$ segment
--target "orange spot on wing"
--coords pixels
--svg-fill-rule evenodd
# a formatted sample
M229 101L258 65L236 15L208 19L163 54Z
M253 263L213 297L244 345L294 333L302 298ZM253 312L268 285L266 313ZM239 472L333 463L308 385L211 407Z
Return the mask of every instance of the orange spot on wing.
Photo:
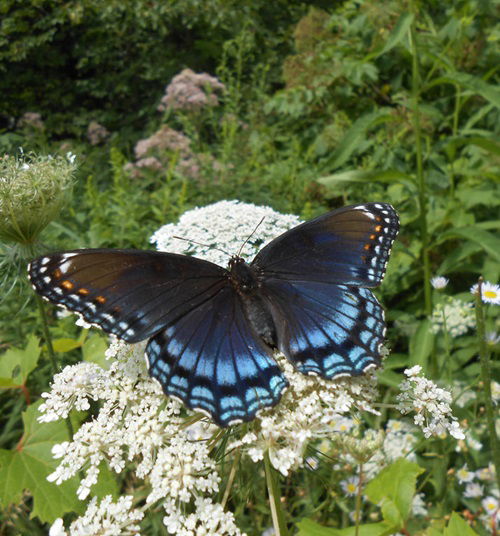
M86 288L82 287L83 288L80 288L77 292L82 295L87 295L91 292Z
M381 232L382 228L382 227L383 226L379 225L375 227L375 231L377 232Z
M61 282L61 286L67 290L71 290L74 288L74 284L70 281L69 280L65 280Z
M377 235L373 234L368 237L372 240L373 240L377 237L375 236Z
M106 298L104 296L98 295L95 299L98 303L103 304L106 302Z
M58 279L62 277L62 273L60 269L58 268L56 268L53 273L53 276Z
M370 250L370 244L366 244L365 243L364 248L366 251Z

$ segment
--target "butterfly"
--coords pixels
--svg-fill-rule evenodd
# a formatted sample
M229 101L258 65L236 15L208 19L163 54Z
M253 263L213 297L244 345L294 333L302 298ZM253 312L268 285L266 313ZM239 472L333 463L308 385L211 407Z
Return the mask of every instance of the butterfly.
M263 248L249 264L239 256L232 256L227 268L194 257L165 252L119 249L81 249L42 256L29 264L29 276L35 290L48 300L79 314L87 321L129 343L148 340L145 352L150 375L158 381L166 394L178 398L189 408L206 413L221 427L252 420L260 410L276 405L288 383L272 354L276 348L302 373L332 379L344 376L357 376L380 364L379 348L385 334L384 311L369 288L378 286L383 278L393 242L399 230L399 219L392 206L385 203L367 203L340 208L297 226L279 236Z

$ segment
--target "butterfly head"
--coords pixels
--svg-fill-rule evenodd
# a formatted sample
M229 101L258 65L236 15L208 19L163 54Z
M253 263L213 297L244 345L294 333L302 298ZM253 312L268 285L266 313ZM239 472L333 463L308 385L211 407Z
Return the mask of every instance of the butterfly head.
M238 256L235 256L230 259L229 266L230 280L235 290L240 294L249 295L256 292L260 285L258 278L258 275L255 269L244 261L244 259Z

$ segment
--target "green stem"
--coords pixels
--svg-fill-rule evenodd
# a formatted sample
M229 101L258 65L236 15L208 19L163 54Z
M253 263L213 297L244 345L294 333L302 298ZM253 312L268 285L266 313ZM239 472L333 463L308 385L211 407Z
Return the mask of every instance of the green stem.
M47 316L44 302L40 296L37 295L35 296L39 311L42 324L43 332L49 358L51 365L53 376L59 372L59 368L57 362L48 325ZM72 424L69 415L65 420L69 435L71 441L72 440L74 433Z
M421 230L423 278L425 305L425 313L428 317L432 312L432 306L430 276L429 244L427 218L427 199L426 184L423 169L422 133L421 128L419 103L421 79L419 69L417 35L415 27L415 22L413 22L410 32L410 40L412 55L412 90L411 94L413 127L415 138L416 155L417 181L419 205L419 221Z
M363 465L364 464L360 463L359 470L359 478L356 497L355 508L355 536L359 536L360 523L361 519L362 492L363 486Z
M288 531L285 520L283 511L281 505L279 483L279 478L276 471L271 464L268 451L266 451L264 455L264 461L267 486L275 536L288 536Z
M238 466L241 454L240 448L234 457L233 461L224 493L223 498L221 502L222 508L225 509L227 502L229 498L232 487Z
M482 287L483 279L479 277L478 288L475 295L476 303L475 311L476 311L477 334L479 341L479 350L482 379L484 391L484 399L487 421L487 426L490 442L493 462L496 472L497 485L500 489L500 443L496 432L495 423L495 413L492 400L491 383L491 370L489 350L487 344L485 336L485 323L484 306L482 300Z

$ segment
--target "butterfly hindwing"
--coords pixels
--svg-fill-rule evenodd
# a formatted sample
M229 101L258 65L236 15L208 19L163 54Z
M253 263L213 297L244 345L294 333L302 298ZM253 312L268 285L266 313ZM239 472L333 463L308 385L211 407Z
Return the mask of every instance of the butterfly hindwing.
M217 424L224 426L253 419L260 409L272 406L278 402L287 383L277 364L250 325L244 315L241 303L232 287L222 288L210 301L194 309L160 332L149 341L146 351L148 357L150 374L160 382L165 393L181 399L189 408L198 409L210 414Z
M251 265L263 271L266 275L283 279L314 281L369 287L375 287L382 281L393 242L399 230L399 219L392 206L385 203L368 203L341 208L304 223L279 236L260 251Z
M83 249L54 254L38 258L30 264L29 273L31 281L36 291L49 300L79 314L89 323L98 325L108 333L112 333L128 342L136 342L152 336L167 324L210 299L225 284L227 271L217 265L192 257L151 251L127 250Z
M277 330L278 347L300 372L307 374L316 374L326 379L330 379L344 375L360 375L368 369L380 363L379 347L384 338L385 328L383 309L370 290L351 286L302 281L296 282L275 279L266 281L265 290Z

